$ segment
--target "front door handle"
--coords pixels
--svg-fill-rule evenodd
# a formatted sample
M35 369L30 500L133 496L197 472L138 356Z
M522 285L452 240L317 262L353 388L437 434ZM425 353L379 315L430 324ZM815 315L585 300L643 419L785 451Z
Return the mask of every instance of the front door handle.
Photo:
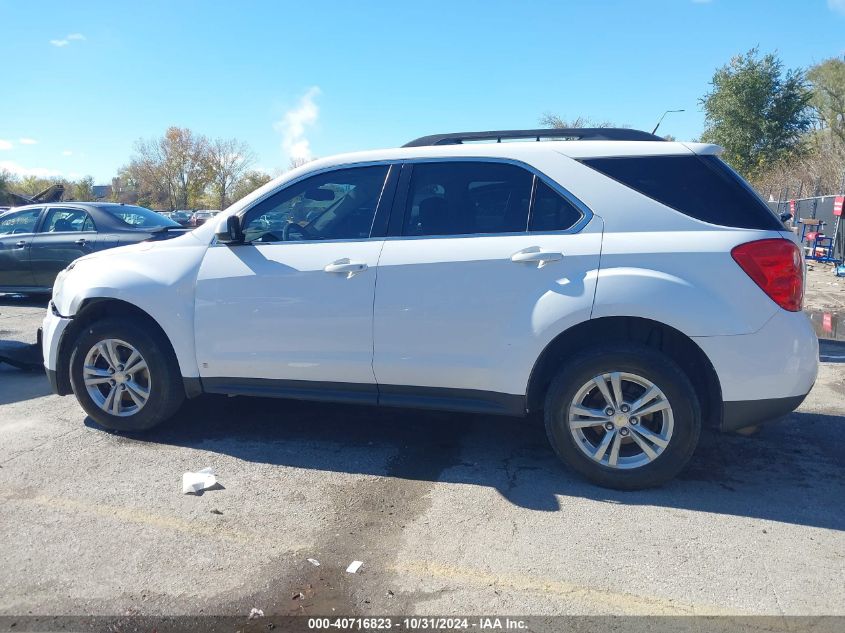
M351 277L356 274L365 271L368 267L367 263L357 262L351 262L348 258L344 258L331 263L325 266L324 271L330 273L341 273Z
M538 247L532 247L518 252L512 255L511 261L519 263L537 263L539 269L549 263L561 260L564 254L558 252L552 252L540 251Z
M25 241L20 241L16 243L15 246L16 249L20 249L24 248L27 244L27 242Z

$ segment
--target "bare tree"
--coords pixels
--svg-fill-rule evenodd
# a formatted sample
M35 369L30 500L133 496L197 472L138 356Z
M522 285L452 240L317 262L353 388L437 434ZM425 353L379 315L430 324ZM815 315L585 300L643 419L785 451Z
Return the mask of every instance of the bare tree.
M289 160L288 170L292 170L302 166L316 159L299 156L300 157L291 157Z
M235 139L216 139L208 144L207 165L210 182L219 201L219 209L225 209L232 200L232 191L255 161L255 155L246 143Z
M840 193L845 167L845 147L831 129L826 128L807 135L805 139L806 151L799 156L791 157L777 163L754 177L751 182L764 197L772 196L777 199L786 191L786 198L796 197L799 190L805 195L813 195L816 190L822 195L827 194Z
M200 196L208 183L208 171L207 166L208 140L186 128L170 127L160 139L140 140L136 143L136 154L132 158L127 170L140 190L147 191L153 199L165 198L170 209L181 208L190 208L190 202Z
M235 202L262 186L272 179L267 173L256 171L249 171L239 180L233 189L231 195L231 201Z
M553 129L586 128L596 128L619 127L608 121L596 121L588 117L582 116L578 116L573 119L568 120L556 114L550 112L546 112L539 118L539 124L543 127Z

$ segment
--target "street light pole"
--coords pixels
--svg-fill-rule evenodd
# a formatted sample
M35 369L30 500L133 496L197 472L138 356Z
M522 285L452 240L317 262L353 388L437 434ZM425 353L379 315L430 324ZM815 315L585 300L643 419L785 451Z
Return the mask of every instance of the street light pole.
M673 110L669 110L665 111L658 121L651 134L656 134L656 132L663 120L665 116L669 113L674 113L685 112L685 109L677 109Z

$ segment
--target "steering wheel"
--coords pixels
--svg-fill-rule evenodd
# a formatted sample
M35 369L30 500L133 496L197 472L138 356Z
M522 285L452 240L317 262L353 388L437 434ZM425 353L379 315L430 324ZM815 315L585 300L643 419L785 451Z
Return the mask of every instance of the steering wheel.
M296 223L290 222L285 225L283 229L283 241L295 241L290 239L291 233L295 234L299 233L302 237L299 239L307 239L312 236L310 234L306 228Z

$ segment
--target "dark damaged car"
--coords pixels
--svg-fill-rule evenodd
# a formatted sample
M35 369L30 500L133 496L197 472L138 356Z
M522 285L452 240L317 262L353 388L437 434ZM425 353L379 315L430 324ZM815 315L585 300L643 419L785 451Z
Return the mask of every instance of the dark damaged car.
M33 293L49 292L59 272L68 266L73 260L93 252L144 241L167 239L181 234L187 230L176 222L143 207L110 203L62 202L22 206L0 213L0 292Z

